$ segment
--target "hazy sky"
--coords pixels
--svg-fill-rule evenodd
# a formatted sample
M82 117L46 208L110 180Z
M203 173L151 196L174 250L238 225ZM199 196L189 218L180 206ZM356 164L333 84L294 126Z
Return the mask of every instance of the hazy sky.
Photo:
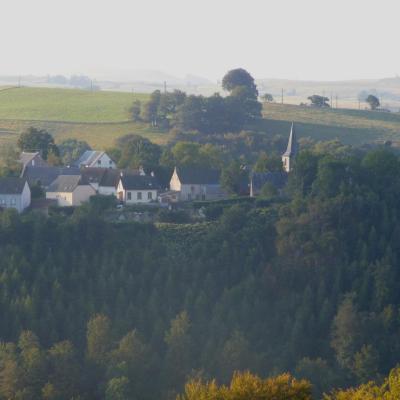
M1 7L0 38L0 74L29 74L81 73L92 74L100 71L147 69L160 70L182 77L189 73L217 80L229 69L241 66L247 69L256 77L290 78L319 80L326 79L376 78L400 74L399 30L400 0L158 0L0 0Z

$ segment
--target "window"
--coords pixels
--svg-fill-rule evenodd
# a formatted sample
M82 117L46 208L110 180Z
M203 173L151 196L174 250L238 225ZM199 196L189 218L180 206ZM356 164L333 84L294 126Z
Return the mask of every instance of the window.
M131 192L127 192L127 200L131 200L132 199L132 195Z
M137 200L142 200L142 192L137 192Z
M187 195L187 199L190 201L192 198L192 196L189 192Z
M148 200L152 200L153 196L152 197L152 192L148 192L147 195Z
M98 165L101 165L101 161L100 158L97 162Z
M11 200L11 205L16 205L16 200L17 199L13 198Z

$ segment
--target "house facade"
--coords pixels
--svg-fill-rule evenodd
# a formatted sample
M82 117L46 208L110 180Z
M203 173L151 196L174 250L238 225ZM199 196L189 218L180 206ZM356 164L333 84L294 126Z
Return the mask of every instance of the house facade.
M116 168L115 162L103 151L97 151L89 150L84 152L80 158L73 165L80 168L92 167L90 168Z
M0 208L14 208L20 213L30 206L31 202L31 193L29 185L26 180L22 178L10 177L0 178Z
M56 179L46 190L46 199L53 199L57 201L58 206L79 206L88 201L90 197L96 194L96 190L88 183L82 181L81 175L59 175Z
M127 205L132 204L140 204L153 202L157 201L157 197L160 186L158 182L154 176L148 175L124 175L124 174L120 177L117 189L118 199Z
M170 190L179 193L179 201L206 200L215 200L223 198L227 195L222 189L220 183L220 172L216 170L193 168L179 168L175 167L173 174L170 181Z

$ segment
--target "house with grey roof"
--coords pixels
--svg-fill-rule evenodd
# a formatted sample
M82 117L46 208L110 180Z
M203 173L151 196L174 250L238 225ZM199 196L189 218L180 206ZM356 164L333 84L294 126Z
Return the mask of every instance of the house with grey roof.
M24 170L27 166L34 167L40 167L49 166L46 162L41 156L39 152L21 152L19 161L22 165Z
M86 150L82 155L77 161L73 163L74 166L80 168L88 167L97 168L116 168L115 162L103 151Z
M96 190L87 182L82 179L81 175L60 175L50 184L46 190L46 199L52 199L57 200L57 204L60 206L78 206L89 200L90 197L96 194Z
M31 193L29 185L25 179L16 177L0 177L0 209L10 208L14 208L20 213L30 206L31 202Z
M295 129L294 124L295 123L292 123L288 142L287 148L285 152L283 153L282 158L283 167L286 172L289 173L293 168L294 161L298 153L298 146Z
M99 194L104 195L116 195L121 172L117 169L105 168L101 168L87 167L80 170L81 175L83 180L91 185Z
M179 201L204 200L217 200L226 197L226 194L221 187L220 182L220 171L211 169L180 167L175 167L173 174L170 181L170 190L179 193Z
M37 166L39 167L26 166L21 174L21 177L27 180L30 186L39 186L45 189L60 175L79 175L80 173L79 168L67 167Z
M152 202L157 201L157 195L160 189L159 183L155 177L151 175L137 175L121 173L123 174L120 177L117 189L118 199L125 204L133 204L148 203Z

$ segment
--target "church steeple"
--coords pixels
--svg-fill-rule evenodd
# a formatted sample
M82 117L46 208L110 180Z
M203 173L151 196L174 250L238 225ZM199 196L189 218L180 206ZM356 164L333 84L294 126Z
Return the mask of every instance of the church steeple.
M290 172L292 169L293 165L293 161L296 156L298 152L298 145L297 143L295 129L293 121L292 123L289 138L287 148L285 152L282 156L283 167L286 172Z

